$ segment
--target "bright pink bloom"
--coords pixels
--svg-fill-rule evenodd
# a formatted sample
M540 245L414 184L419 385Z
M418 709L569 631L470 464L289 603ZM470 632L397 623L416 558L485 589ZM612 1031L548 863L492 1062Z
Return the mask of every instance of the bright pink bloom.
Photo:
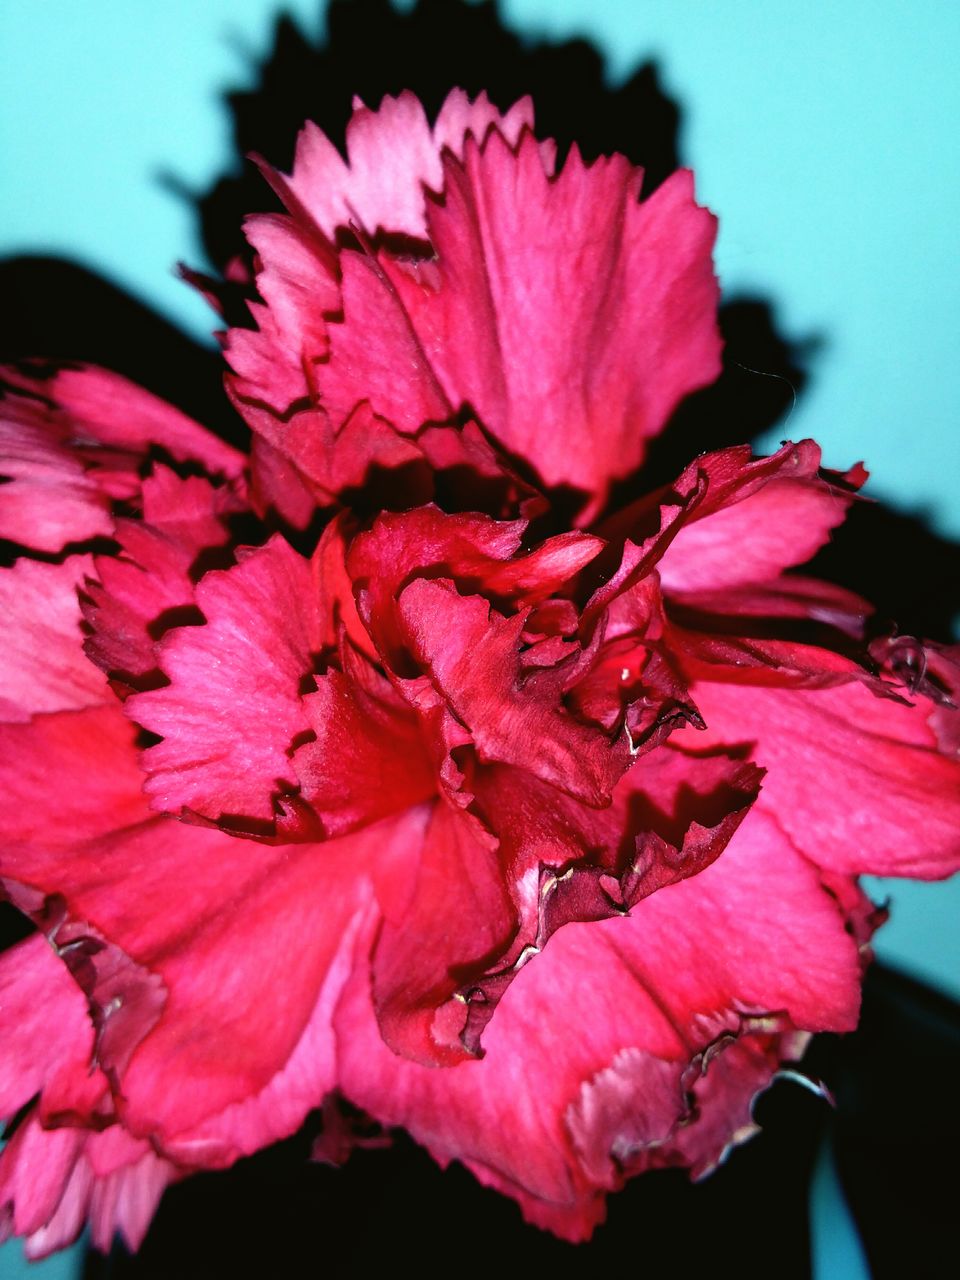
M849 593L794 573L840 524L865 473L826 473L810 440L758 460L739 447L697 458L671 486L610 512L611 485L635 473L678 401L719 373L712 216L695 204L687 172L639 203L640 175L620 156L587 166L534 139L528 102L506 114L454 92L432 128L410 94L353 114L346 162L313 125L300 136L293 175L267 174L288 210L248 220L256 267L253 327L228 333L229 393L254 433L249 460L148 394L99 369L12 373L0 420L5 455L0 530L22 553L0 576L4 669L0 682L0 884L40 931L0 958L0 1113L23 1116L0 1160L0 1231L23 1234L33 1255L65 1244L89 1218L100 1247L119 1229L135 1247L167 1182L228 1163L297 1129L308 1112L340 1096L516 1199L529 1221L580 1240L603 1218L605 1194L639 1171L679 1163L702 1175L753 1130L751 1102L816 1031L853 1029L874 914L856 884L859 873L944 877L960 862L956 653L899 638L866 646L867 605Z

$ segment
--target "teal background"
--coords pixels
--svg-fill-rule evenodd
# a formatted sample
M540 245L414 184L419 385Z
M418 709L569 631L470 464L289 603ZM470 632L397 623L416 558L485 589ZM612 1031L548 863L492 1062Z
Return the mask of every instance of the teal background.
M756 292L775 301L778 325L788 338L821 338L809 383L789 419L765 443L812 434L823 445L827 464L842 468L863 457L873 473L868 492L906 511L926 514L940 533L960 537L958 432L960 299L954 242L960 215L960 151L955 140L960 108L960 7L951 0L820 0L802 5L783 0L505 0L500 9L506 23L534 38L585 36L604 51L613 85L650 57L657 60L664 88L682 107L681 156L697 170L699 195L722 219L716 262L727 293ZM233 156L224 90L253 83L258 60L268 51L277 8L266 0L167 0L159 6L132 0L6 0L0 11L0 152L3 190L0 254L51 253L79 261L161 311L196 338L207 342L211 319L203 303L171 274L178 258L203 265L195 212L160 183L164 172L199 192L239 158ZM876 884L892 897L893 913L878 942L879 956L960 997L960 883L949 886ZM814 1189L817 1275L835 1277L864 1275L858 1244L837 1208L827 1161ZM323 33L323 6L315 0L285 4L306 34ZM30 1272L41 1280L69 1275L70 1259L56 1259ZM0 1273L16 1275L16 1253L0 1249Z

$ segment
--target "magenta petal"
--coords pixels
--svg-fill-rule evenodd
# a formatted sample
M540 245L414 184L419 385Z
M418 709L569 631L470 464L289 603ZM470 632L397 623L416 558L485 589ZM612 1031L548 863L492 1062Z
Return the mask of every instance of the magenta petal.
M20 559L10 568L0 569L0 640L4 661L0 674L0 721L27 721L32 715L97 705L110 696L105 680L84 657L81 610L77 594L93 565L90 556L74 556L57 565Z

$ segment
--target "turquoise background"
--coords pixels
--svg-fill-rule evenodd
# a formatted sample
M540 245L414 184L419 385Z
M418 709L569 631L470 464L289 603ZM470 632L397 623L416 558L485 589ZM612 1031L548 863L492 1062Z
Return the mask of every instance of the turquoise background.
M756 292L775 301L779 326L789 338L823 337L808 386L790 417L788 434L819 439L829 465L843 467L863 457L873 473L868 491L903 510L927 515L939 532L960 537L960 505L953 500L960 469L956 413L960 397L960 300L954 238L960 218L960 152L954 135L960 112L960 6L950 0L825 0L801 5L789 0L505 0L500 11L508 24L532 37L586 37L604 50L613 84L650 57L658 62L664 88L682 106L681 156L697 170L699 196L722 217L716 262L727 293ZM0 154L3 177L0 254L50 252L81 262L164 313L204 342L212 323L204 305L171 274L177 259L203 264L194 212L160 185L162 171L201 191L236 158L223 91L252 83L257 62L268 49L277 8L266 0L166 0L161 6L130 0L6 0L0 11ZM893 897L893 916L877 943L880 956L960 997L960 882L947 886L874 886ZM837 1209L828 1161L814 1187L816 1274L838 1278L865 1274L855 1236ZM308 35L323 32L323 6L312 0L284 5ZM70 1259L56 1259L30 1271L39 1280L69 1275ZM0 1249L0 1272L16 1275L16 1252ZM775 445L786 431L781 423L766 443Z

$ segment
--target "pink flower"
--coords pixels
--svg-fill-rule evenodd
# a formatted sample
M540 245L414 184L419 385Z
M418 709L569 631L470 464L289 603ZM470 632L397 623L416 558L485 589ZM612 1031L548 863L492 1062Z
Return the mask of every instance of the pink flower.
M575 1241L603 1219L605 1194L646 1169L681 1164L700 1176L752 1131L751 1101L818 1031L851 1031L876 914L856 883L861 872L940 878L958 867L957 652L899 638L867 645L868 605L850 593L792 572L830 538L866 473L826 473L810 440L756 461L744 447L698 457L671 486L616 509L612 502L679 401L719 373L712 216L693 202L691 175L681 171L639 203L639 174L621 157L556 167L553 145L535 140L527 101L504 115L455 91L432 128L410 94L354 110L344 160L314 125L300 135L293 175L266 174L288 210L247 220L255 258L254 326L227 334L228 392L253 432L249 459L150 395L97 368L9 372L2 424L5 477L0 529L23 553L2 572L2 888L40 931L0 957L0 1113L21 1119L0 1160L0 1233L22 1233L32 1256L64 1245L88 1219L102 1249L117 1229L136 1247L166 1184L196 1170L221 1167L297 1129L308 1112L340 1097L516 1199L528 1220Z

